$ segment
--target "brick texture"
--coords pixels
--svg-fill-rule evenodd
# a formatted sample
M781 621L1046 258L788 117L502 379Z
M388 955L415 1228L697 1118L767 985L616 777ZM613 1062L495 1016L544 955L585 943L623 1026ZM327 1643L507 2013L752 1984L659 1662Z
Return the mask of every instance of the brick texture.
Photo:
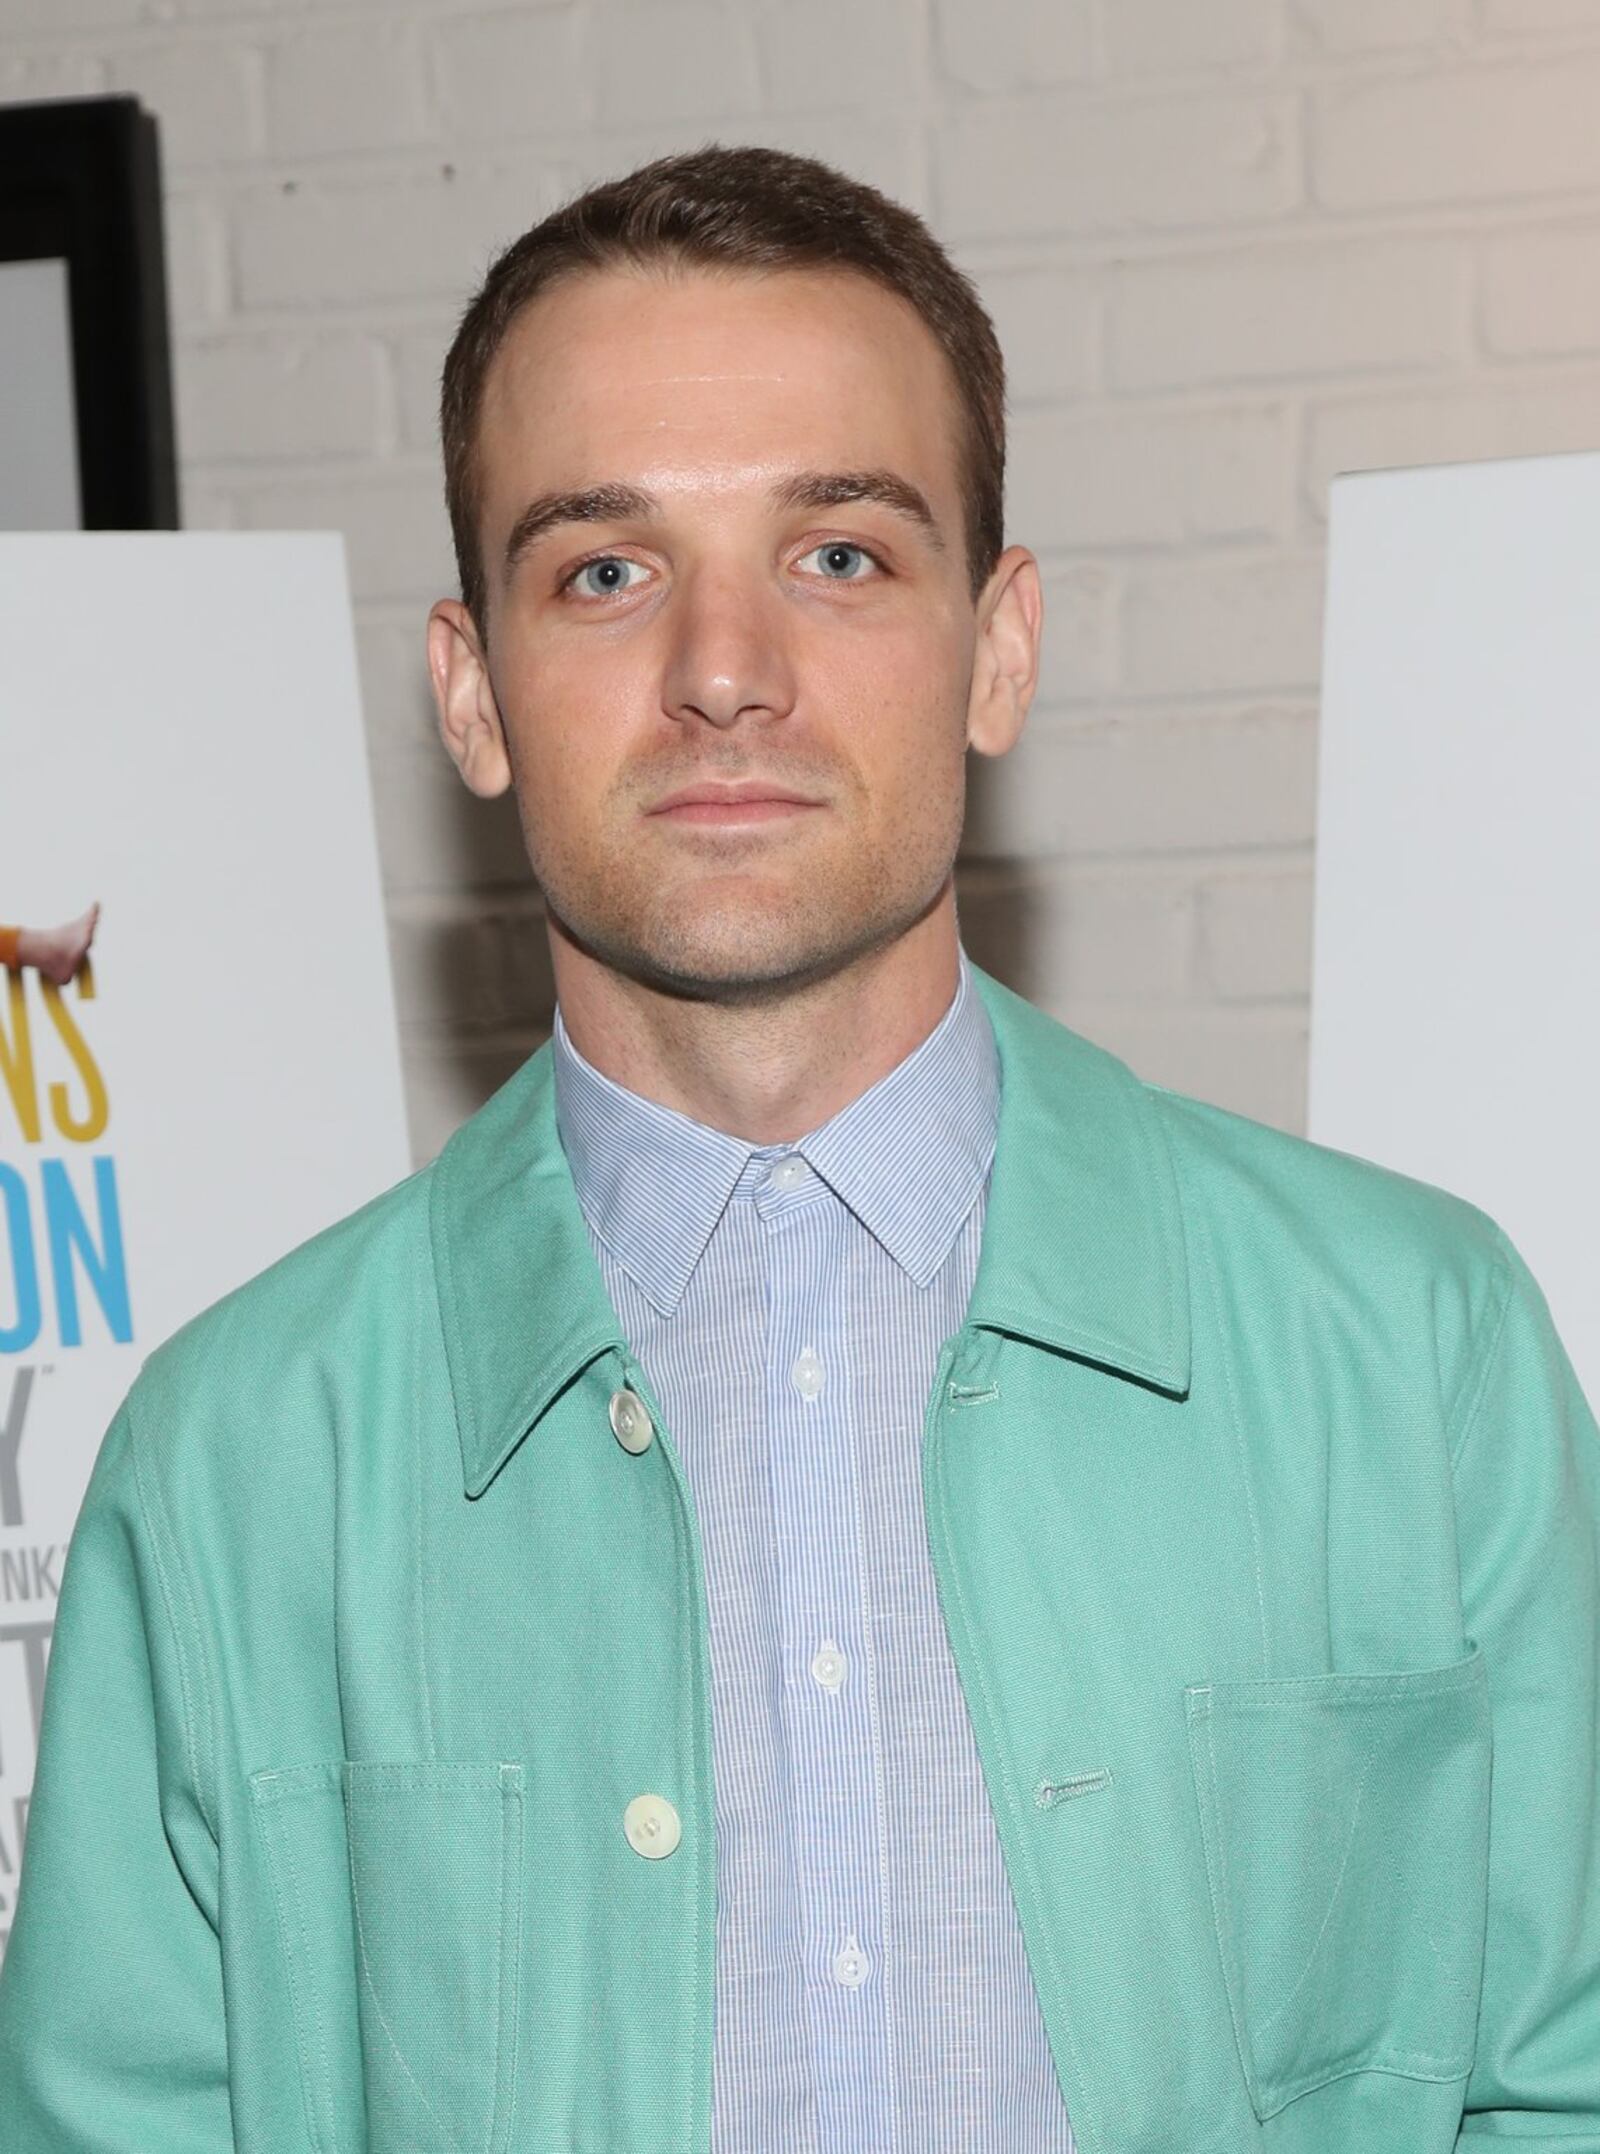
M1225 1001L1296 1001L1302 996L1311 965L1313 886L1310 863L1237 867L1206 877L1198 890L1197 928L1202 987Z
M1131 390L1446 366L1464 352L1470 336L1472 264L1468 245L1462 240L1431 238L1345 240L1334 246L1276 243L1207 260L1147 264L1125 270L1110 283L1107 319L1107 376L1112 387Z
M185 514L196 527L341 529L347 540L415 1153L420 1162L548 1030L552 986L514 804L469 796L437 741L423 658L427 604L455 584L434 438L438 369L456 318L495 249L584 181L704 140L772 142L838 162L926 213L991 306L1009 358L1009 531L1041 555L1047 623L1039 694L1021 748L998 764L974 757L960 900L973 954L1152 1078L1293 1128L1303 1126L1324 521L1331 477L1344 469L1600 448L1600 0L759 0L414 0L7 0L0 97L136 91L160 121Z
M1151 98L996 98L969 109L939 132L935 148L941 222L953 237L1035 236L1151 229L1163 230L1270 221L1296 206L1302 197L1296 100L1221 90Z
M1594 123L1600 88L1599 51L1537 65L1478 65L1466 70L1372 80L1326 93L1319 99L1312 139L1314 186L1318 200L1337 209L1390 209L1449 202L1485 202L1600 189L1600 130Z
M1285 500L1284 459L1289 430L1281 410L1268 404L1158 412L1056 408L1020 413L1011 431L1009 521L1018 537L1045 549L1169 545L1269 537L1279 528Z
M312 24L276 41L267 54L265 91L267 131L276 153L293 158L348 155L359 151L403 147L427 141L432 128L424 84L422 48L415 32L363 25L323 29Z
M1572 228L1496 237L1485 249L1483 267L1483 316L1485 337L1492 354L1516 358L1545 354L1600 353L1600 224L1588 222Z
M1124 682L1131 691L1155 695L1288 688L1314 690L1319 672L1323 578L1320 557L1280 555L1259 559L1214 558L1144 567L1131 576L1123 605Z
M936 60L944 76L956 87L990 93L1089 80L1095 65L1095 20L1093 0L1055 0L1043 7L1035 0L990 0L980 7L967 0L935 0Z
M1291 33L1296 42L1313 54L1345 55L1388 50L1450 50L1468 38L1474 21L1474 0L1290 0ZM1523 6L1523 0L1510 0L1513 6Z
M1177 9L1167 0L1116 0L1103 11L1104 41L1108 68L1113 75L1148 76L1232 67L1259 67L1275 59L1283 36L1284 16L1281 0L1207 0L1207 4Z

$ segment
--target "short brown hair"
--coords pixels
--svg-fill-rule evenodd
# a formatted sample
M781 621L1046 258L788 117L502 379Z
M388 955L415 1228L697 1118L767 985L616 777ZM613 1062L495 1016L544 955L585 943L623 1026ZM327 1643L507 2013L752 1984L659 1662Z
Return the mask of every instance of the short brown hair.
M575 196L507 246L493 262L456 331L442 373L441 430L447 500L463 598L481 633L485 626L486 579L477 535L481 493L475 442L485 379L514 316L553 281L582 271L655 264L752 270L840 268L863 274L903 297L925 321L947 356L963 415L961 486L970 587L976 599L1004 546L1005 369L997 337L972 281L952 262L922 219L875 188L815 159L764 147L712 145L663 157Z

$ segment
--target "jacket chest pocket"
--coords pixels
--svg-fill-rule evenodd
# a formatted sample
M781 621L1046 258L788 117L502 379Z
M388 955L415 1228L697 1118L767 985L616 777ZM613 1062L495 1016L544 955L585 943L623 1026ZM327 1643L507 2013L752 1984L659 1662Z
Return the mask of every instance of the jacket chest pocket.
M1486 1919L1491 1736L1485 1663L1475 1643L1463 1660L1421 1671L1214 1682L1185 1692L1189 1743L1223 1975L1251 2103L1263 2122L1305 2092L1352 2071L1373 2070L1443 2081L1467 2077L1474 2058Z
M465 2154L504 2154L512 2129L521 1948L524 1767L504 1762L339 1761L255 1772L249 1782L276 1903L309 2135L317 2154L386 2154L425 2146Z

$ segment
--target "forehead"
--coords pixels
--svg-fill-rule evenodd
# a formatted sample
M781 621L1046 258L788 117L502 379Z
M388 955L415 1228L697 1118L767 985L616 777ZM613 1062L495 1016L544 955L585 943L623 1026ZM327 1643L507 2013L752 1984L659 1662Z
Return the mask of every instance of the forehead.
M478 442L486 511L492 522L497 494L619 478L660 487L764 481L784 466L825 470L885 466L902 471L950 507L955 501L959 407L947 358L931 331L907 300L864 276L846 271L607 270L565 278L525 307L509 328L485 382Z

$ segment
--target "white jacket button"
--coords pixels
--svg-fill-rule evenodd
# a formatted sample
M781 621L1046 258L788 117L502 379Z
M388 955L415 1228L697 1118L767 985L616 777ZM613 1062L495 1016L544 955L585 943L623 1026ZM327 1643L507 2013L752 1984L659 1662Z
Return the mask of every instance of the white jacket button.
M640 1454L649 1446L654 1434L653 1423L643 1402L633 1390L625 1388L614 1393L610 1401L609 1416L612 1429L618 1441L629 1453Z
M672 1803L660 1795L645 1792L628 1802L624 1812L624 1830L629 1843L637 1853L650 1858L669 1856L679 1843L681 1832L679 1816Z

